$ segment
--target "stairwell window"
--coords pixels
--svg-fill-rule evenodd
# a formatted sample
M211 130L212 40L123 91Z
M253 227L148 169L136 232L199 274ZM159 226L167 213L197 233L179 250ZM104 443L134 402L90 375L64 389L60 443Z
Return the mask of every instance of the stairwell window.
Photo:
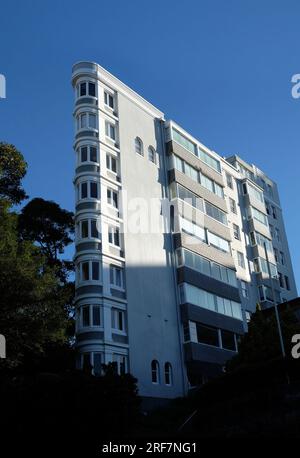
M116 174L117 172L117 161L116 157L113 156L109 154L107 154L106 157L106 166L108 170Z
M153 360L151 364L151 368L152 382L154 384L159 384L159 364L157 360Z
M114 265L110 265L110 284L115 287L122 289L124 289L123 273L123 269L120 267Z
M107 203L117 209L118 209L118 192L112 189L108 188L107 189Z
M238 264L241 268L245 269L245 261L244 254L241 252L237 251L237 256Z
M105 125L105 133L108 138L114 141L116 141L116 130L114 125L108 122L106 122Z
M233 223L233 231L234 237L236 240L240 240L241 239L240 234L240 230L239 226Z
M112 309L112 329L119 331L125 332L125 315L124 311L117 309Z
M164 370L165 378L165 384L169 386L173 385L172 384L172 367L170 363L168 362L166 362L165 365L165 372Z
M120 247L120 241L119 228L115 226L109 226L108 231L108 237L109 243L118 247Z
M105 91L104 94L104 101L105 105L112 109L114 109L114 96L111 94Z
M136 137L135 140L135 152L141 156L145 155L144 154L143 149L143 144L142 140L138 137Z
M235 200L231 198L229 198L230 210L232 213L237 214L237 209Z

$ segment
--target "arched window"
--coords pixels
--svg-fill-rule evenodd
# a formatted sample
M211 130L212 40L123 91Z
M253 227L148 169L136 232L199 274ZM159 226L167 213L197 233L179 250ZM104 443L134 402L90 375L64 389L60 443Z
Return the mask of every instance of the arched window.
M135 142L135 152L140 155L143 156L143 144L142 140L138 137L136 137Z
M148 149L148 159L155 164L156 164L156 154L155 149L151 146L149 146Z
M170 363L168 362L166 362L165 365L165 384L168 385L172 385L172 367Z
M153 383L158 384L159 382L159 364L157 360L153 360L151 364L152 382Z

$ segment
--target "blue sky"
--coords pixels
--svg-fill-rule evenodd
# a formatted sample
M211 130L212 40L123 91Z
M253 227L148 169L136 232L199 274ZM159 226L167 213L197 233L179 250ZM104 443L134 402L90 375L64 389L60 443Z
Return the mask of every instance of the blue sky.
M7 99L0 99L0 140L14 143L23 153L29 165L25 186L30 197L39 196L59 202L61 206L72 210L74 201L72 184L74 161L72 148L73 138L73 95L70 83L72 63L81 60L90 60L98 62L159 108L205 144L222 155L239 154L246 160L255 163L278 183L297 283L300 284L299 248L298 240L300 181L300 100L291 98L291 76L300 72L299 36L300 6L299 1L253 0L199 0L104 1L100 0L50 0L11 0L2 2L0 22L0 73L5 75L7 82Z

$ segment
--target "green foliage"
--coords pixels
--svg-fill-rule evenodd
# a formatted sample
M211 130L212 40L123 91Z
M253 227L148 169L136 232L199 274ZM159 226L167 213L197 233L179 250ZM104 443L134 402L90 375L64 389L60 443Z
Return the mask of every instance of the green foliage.
M26 173L27 165L21 153L16 149L14 145L2 142L0 142L0 200L6 199L11 204L18 204L27 197L25 192L21 185L21 181L24 177Z
M56 203L52 201L47 201L41 198L34 198L23 208L19 217L19 222L18 226L20 237L24 240L30 240L36 243L40 248L42 253L46 258L48 265L52 267L56 267L60 279L64 282L66 282L69 272L73 270L73 262L60 259L59 255L63 253L64 249L73 241L72 236L74 232L74 218L73 213L63 209Z
M0 217L0 311L0 332L5 335L7 342L7 359L0 362L11 367L19 365L23 360L26 354L30 353L35 354L42 353L44 345L48 342L55 342L59 344L66 342L68 336L66 331L69 321L68 313L65 304L70 302L70 289L58 281L56 269L48 266L41 251L30 241L18 239L17 226L17 214L9 212L2 203Z

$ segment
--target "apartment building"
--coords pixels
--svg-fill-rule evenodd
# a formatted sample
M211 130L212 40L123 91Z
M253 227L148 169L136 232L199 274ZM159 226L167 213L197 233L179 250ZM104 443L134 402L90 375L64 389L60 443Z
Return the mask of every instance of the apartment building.
M240 336L247 330L247 322L258 304L266 308L277 302L294 298L297 294L276 184L256 167L235 156L225 159L198 141L174 122L166 119L164 114L99 65L91 62L80 62L73 65L72 82L75 93L75 142L76 165L74 183L76 195L76 249L74 258L76 267L76 343L78 354L78 367L92 366L94 375L101 375L102 365L113 362L119 373L130 372L137 378L140 395L150 398L170 398L185 395L189 388L221 373L227 360L237 353Z

